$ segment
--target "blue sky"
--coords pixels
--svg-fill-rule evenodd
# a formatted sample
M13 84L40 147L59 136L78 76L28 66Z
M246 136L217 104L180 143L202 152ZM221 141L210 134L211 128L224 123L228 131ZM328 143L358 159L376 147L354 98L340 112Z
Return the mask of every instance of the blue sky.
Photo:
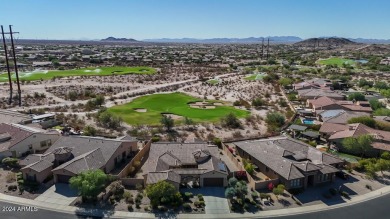
M20 31L20 38L43 39L100 39L110 36L140 39L155 38L181 38L185 37L198 38L231 37L287 36L298 36L304 38L324 36L330 36L390 39L390 0L384 0L136 0L3 0L0 15L0 24L5 25L13 24L15 31Z

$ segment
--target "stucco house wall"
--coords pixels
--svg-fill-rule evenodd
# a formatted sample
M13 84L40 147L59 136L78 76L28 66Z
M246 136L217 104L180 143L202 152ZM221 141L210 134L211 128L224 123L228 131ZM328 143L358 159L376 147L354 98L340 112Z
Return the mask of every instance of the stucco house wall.
M40 172L38 172L29 168L27 169L22 169L21 171L23 175L23 179L26 180L28 179L28 175L33 176L31 175L35 175L36 179L36 182L42 183L46 178L52 175L52 167L49 167L44 170Z
M40 133L36 133L32 135L16 144L9 149L11 156L17 157L21 157L24 154L28 152L32 153L36 153L40 151L44 151L48 149L52 144L59 139L60 135L61 134L52 134ZM45 142L46 144L45 146L41 146L41 142Z

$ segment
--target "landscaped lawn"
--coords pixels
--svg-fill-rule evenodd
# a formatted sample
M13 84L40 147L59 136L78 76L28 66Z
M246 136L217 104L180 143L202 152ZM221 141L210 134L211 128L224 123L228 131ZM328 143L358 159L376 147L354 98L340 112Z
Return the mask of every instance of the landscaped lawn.
M138 124L148 124L153 125L160 124L160 120L162 116L161 113L169 113L190 118L195 122L214 122L219 121L220 118L231 112L237 116L242 118L249 114L249 112L242 110L240 110L230 106L217 106L213 109L205 109L193 108L188 105L189 102L203 101L202 100L182 93L171 93L167 94L156 94L144 96L137 98L131 102L126 104L112 107L108 109L111 112L122 117L126 123L135 125ZM146 109L146 112L138 112L133 109Z
M68 70L51 70L47 71L43 70L38 70L30 72L19 72L19 76L20 80L30 81L39 80L48 80L54 77L78 76L106 76L113 75L136 74L152 74L156 71L154 68L146 67L99 67L97 68L87 68ZM8 80L7 74L3 73L4 74L0 74L0 82L4 82ZM12 75L13 80L17 80L15 74Z
M261 73L259 74L253 74L249 76L245 77L245 80L262 80L262 78L267 74L263 74Z
M338 58L339 57L335 57L331 58L323 60L319 60L319 63L323 65L332 65L337 64L335 65L341 66L344 64L342 63L347 63L351 65L354 65L355 63L355 61L350 59Z

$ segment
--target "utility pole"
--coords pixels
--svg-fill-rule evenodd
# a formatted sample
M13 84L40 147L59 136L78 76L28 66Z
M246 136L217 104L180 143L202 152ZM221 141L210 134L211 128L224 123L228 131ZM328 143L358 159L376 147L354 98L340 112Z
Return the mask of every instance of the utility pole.
M263 61L264 53L264 36L262 39L262 45L261 54L261 58Z
M4 49L6 62L6 66L8 74L9 83L10 89L10 93L9 104L13 103L12 102L12 91L13 93L12 84L11 74L10 72L8 56L7 47L5 37L5 35L2 24L1 27L1 29L3 41L3 45Z
M10 34L11 40L12 49L14 65L15 72L17 81L18 92L19 108L21 105L21 93L19 77L18 72L18 68L17 63L15 50L13 38L13 33L18 33L16 32L12 32L12 25L9 25Z
M269 37L268 39L267 52L267 61L269 58Z

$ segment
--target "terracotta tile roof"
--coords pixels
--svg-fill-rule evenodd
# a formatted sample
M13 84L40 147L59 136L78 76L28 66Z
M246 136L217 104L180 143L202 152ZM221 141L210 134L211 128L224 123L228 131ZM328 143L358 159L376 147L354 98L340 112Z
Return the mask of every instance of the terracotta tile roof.
M300 178L304 177L304 172L313 170L318 168L318 164L334 164L343 162L342 160L331 155L322 152L298 140L286 137L277 137L273 138L248 141L232 142L235 145L274 171L282 177L288 180ZM294 159L290 158L291 154ZM300 160L308 160L306 161L302 161ZM284 152L288 151L288 153Z
M344 130L349 126L345 124L330 123L324 122L326 123L323 123L319 131L321 133L329 134L340 131Z

